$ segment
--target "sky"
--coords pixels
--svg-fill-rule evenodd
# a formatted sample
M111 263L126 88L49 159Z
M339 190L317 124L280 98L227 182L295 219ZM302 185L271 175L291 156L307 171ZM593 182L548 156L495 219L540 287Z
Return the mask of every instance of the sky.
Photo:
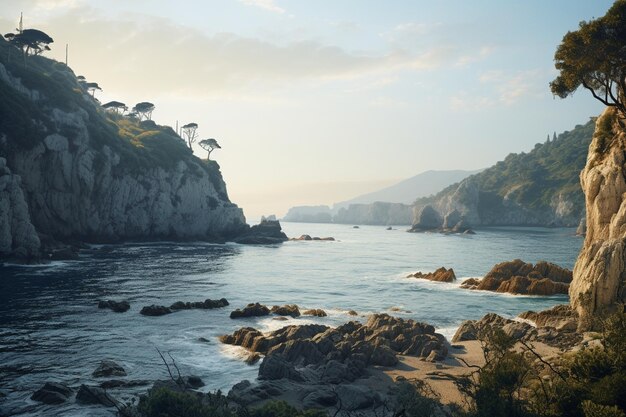
M158 124L198 123L200 138L216 138L222 147L210 156L219 163L232 201L241 206L249 220L272 214L282 216L290 206L330 204L387 186L427 170L478 169L493 165L510 153L528 151L552 133L570 130L602 112L602 106L582 90L565 100L552 97L548 84L557 74L553 64L554 52L566 31L576 30L579 22L604 15L613 1L601 0L437 0L106 0L0 0L0 32L13 31L23 11L24 27L43 30L55 39L47 56L64 62L66 43L69 47L69 67L104 88L97 96L102 102L117 100L130 105L147 100L157 105L152 117ZM198 147L194 153L205 158L205 152Z

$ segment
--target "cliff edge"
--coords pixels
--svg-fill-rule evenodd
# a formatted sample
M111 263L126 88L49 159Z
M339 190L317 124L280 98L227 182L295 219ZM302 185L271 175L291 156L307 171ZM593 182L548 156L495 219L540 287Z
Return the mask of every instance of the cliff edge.
M571 305L577 310L580 316L579 330L587 330L593 327L593 318L614 311L626 302L626 131L620 126L615 109L609 108L597 120L594 134L589 149L586 165L580 175L580 180L585 196L587 232L584 243L574 268L573 279L569 292Z
M50 256L40 242L62 241L113 242L132 239L223 240L240 234L248 228L242 210L230 201L217 162L196 158L179 136L170 127L158 125L150 120L143 120L106 111L81 85L72 71L66 65L38 56L27 57L26 65L15 55L11 61L11 45L0 41L0 183L0 257L36 258Z

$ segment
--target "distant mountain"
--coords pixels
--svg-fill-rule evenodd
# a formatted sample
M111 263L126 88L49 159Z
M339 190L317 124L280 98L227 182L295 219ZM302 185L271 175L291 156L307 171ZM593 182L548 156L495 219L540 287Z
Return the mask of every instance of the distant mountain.
M413 216L412 203L418 198L431 195L454 183L480 171L465 171L461 170L439 171L430 170L422 173L384 189L359 196L349 200L335 204L332 209L327 206L298 206L290 208L283 220L294 222L387 225L411 225Z
M428 170L396 184L371 193L364 194L349 200L334 204L334 211L344 207L346 208L351 204L368 204L376 202L403 203L409 205L413 203L417 198L425 197L436 193L448 186L458 182L469 176L480 172L481 170L468 171L462 170Z
M443 226L446 216L453 218L461 218L466 223L472 226L506 225L511 226L576 226L584 216L584 196L580 184L579 175L585 164L595 125L595 118L584 125L578 125L571 131L564 132L552 140L536 144L533 150L527 153L510 154L502 161L487 169L445 189L434 196L421 198L415 202L413 224L418 231L423 220L433 222L433 210L423 210L427 206L434 208ZM427 212L428 216L422 214Z

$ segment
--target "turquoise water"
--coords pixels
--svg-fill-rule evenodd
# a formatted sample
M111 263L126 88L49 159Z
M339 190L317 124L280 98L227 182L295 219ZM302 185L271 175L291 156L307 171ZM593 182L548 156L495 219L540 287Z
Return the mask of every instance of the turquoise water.
M335 325L351 320L347 310L356 310L363 321L368 313L383 312L431 323L448 337L464 319L476 319L491 311L511 318L522 311L543 309L567 301L567 297L529 297L462 290L457 285L403 278L410 272L433 270L441 266L453 267L458 278L483 276L495 263L516 258L531 262L546 260L572 269L582 242L571 229L513 228L492 228L480 230L473 236L405 233L404 228L388 231L383 227L363 226L357 229L343 225L283 223L287 235L335 236L336 242L295 241L273 246L256 246L164 243L97 246L83 254L78 262L59 262L44 266L0 266L0 393L0 415L113 415L108 409L70 404L59 407L42 406L29 400L30 395L46 381L61 381L76 387L82 383L95 383L91 374L101 359L112 359L126 367L130 380L167 378L167 374L154 347L170 352L185 374L197 374L207 383L206 390L226 389L242 379L255 379L258 367L243 364L240 349L219 344L217 337L243 326L271 330L288 324L314 322ZM270 317L238 320L228 319L229 312L250 302L273 304L295 303L305 308L324 308L330 315L325 318L304 318L276 321ZM224 309L183 311L161 317L144 317L139 314L141 306L226 297L232 305ZM97 309L97 301L105 298L130 300L131 310L123 315ZM122 398L146 388L109 392Z

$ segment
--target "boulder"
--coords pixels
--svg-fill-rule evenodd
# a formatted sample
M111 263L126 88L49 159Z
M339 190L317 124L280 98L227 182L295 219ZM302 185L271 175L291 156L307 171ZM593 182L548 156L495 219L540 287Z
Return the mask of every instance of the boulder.
M475 325L476 321L474 320L465 320L457 330L454 335L452 339L452 343L458 343L456 342L466 341L477 340L477 330Z
M318 317L325 317L328 315L327 314L324 310L320 309L308 309L310 310L306 310L301 314L306 315Z
M270 314L270 310L267 306L256 303L250 303L242 309L236 309L229 314L231 319L251 317L265 316Z
M302 401L302 405L304 409L315 409L331 407L337 403L338 396L331 388L327 387L321 387L310 392L305 394Z
M433 272L427 273L417 272L408 276L411 277L439 282L452 282L456 280L456 276L452 268L448 269L441 267Z
M127 374L123 367L113 361L109 360L102 360L99 365L96 369L92 374L93 377L100 377L123 376L127 376Z
M149 306L145 306L141 309L140 314L147 316L160 316L172 313L171 309L167 307L153 304Z
M361 410L367 408L371 408L381 404L381 399L378 393L367 387L360 385L355 385L343 384L337 386L336 393L343 408L347 411L352 411Z
M277 306L273 306L270 311L275 314L282 316L290 316L294 318L300 316L300 312L298 306L294 304L287 304L289 305Z
M559 305L547 310L539 312L530 311L524 312L519 315L520 318L534 322L537 327L552 327L560 331L575 331L578 323L578 313L568 305Z
M276 354L264 357L259 368L258 378L261 380L265 379L268 380L276 380L285 378L296 381L302 381L304 380L302 376L295 368L293 364L285 359L282 355Z
M52 382L46 382L43 387L34 392L31 398L32 400L51 405L64 403L68 400L73 393L72 389L65 385L60 383Z
M461 283L461 288L492 291L506 293L530 295L541 295L546 296L558 294L567 294L572 277L572 272L566 269L545 261L539 262L535 265L517 259L512 261L505 262L495 265L482 280L471 278Z
M107 407L114 407L117 403L117 401L109 395L106 392L103 388L93 386L89 386L82 384L79 389L76 396L76 402L84 404L98 404L103 405Z
M115 312L119 312L119 313L128 311L130 309L130 305L128 301L122 300L124 301L103 300L98 302L98 308L103 309L108 308Z
M206 385L205 384L201 379L200 377L193 375L189 375L191 376L187 376L183 379L186 386L191 388L193 389L197 389L202 387Z
M244 233L232 240L236 243L245 244L274 244L281 243L289 239L287 237L283 232L279 221L275 220L270 220L264 219L259 224L251 227Z

